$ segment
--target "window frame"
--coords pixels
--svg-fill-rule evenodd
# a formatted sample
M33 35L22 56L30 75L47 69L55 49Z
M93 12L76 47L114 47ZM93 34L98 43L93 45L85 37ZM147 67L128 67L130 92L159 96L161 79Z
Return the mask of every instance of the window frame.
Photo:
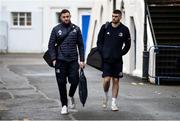
M13 11L15 12L11 12L11 24L12 28L32 28L32 12L21 12ZM16 22L13 20L17 19L16 24L17 22L17 25L13 24ZM17 18L15 18L15 14L17 14ZM23 16L19 15L21 14L25 14ZM21 25L21 22L25 24ZM30 25L27 24L30 23ZM28 19L29 16L29 21ZM21 21L22 20L24 21Z

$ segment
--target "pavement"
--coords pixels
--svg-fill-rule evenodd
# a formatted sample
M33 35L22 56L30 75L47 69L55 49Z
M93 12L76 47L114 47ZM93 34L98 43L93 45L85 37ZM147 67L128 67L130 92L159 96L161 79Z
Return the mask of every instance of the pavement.
M79 100L78 89L75 96L77 108L74 110L68 110L71 112L67 115L60 115L61 104L59 100L59 94L57 84L55 79L54 70L46 65L42 58L42 54L0 54L0 120L27 120L71 120L75 121L80 120L180 120L180 85L165 85L157 86L144 81L139 78L126 75L121 79L120 84L119 96L118 99L119 111L113 113L110 109L110 101L108 109L102 109L102 99L104 95L102 87L101 72L87 65L85 69L85 74L87 78L88 84L88 98L85 107L83 107ZM111 89L108 96L111 97ZM69 85L66 86L69 88Z

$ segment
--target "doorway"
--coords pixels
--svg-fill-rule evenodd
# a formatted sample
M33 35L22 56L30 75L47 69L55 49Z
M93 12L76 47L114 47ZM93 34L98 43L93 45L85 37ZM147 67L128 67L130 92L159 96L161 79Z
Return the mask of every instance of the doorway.
M88 33L89 28L91 13L91 9L79 9L79 19L80 17L79 21L79 25L81 29L82 33L83 41L85 49L86 52L86 48Z

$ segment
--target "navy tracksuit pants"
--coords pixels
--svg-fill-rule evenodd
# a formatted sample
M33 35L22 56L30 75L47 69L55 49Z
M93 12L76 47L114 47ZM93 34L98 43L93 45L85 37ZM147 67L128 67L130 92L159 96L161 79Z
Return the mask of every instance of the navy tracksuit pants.
M79 65L78 61L73 61L69 62L60 60L57 60L56 63L55 67L56 79L58 84L60 96L60 99L63 107L65 104L67 107L68 102L67 95L67 91L66 87L67 79L68 77L68 81L71 85L69 91L69 96L72 97L73 97L76 91L79 81Z

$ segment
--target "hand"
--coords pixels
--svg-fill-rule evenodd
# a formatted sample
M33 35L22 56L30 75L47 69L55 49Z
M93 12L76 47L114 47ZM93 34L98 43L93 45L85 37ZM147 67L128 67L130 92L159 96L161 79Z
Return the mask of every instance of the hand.
M80 68L85 68L85 66L84 62L80 62Z
M53 65L55 68L56 61L57 60L53 60Z

